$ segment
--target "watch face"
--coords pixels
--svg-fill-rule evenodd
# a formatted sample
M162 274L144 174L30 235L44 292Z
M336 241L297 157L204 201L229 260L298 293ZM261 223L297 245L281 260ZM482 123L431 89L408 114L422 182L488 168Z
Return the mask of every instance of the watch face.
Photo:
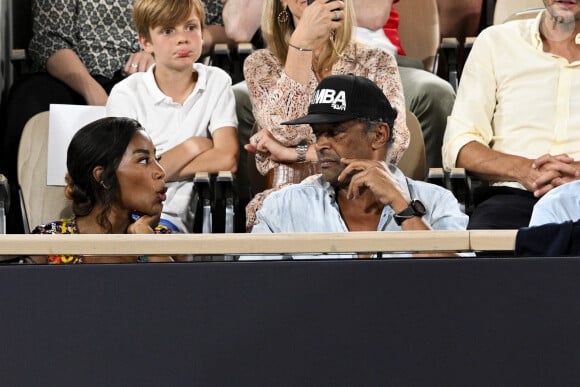
M426 213L426 209L422 202L418 200L414 200L411 202L411 206L414 208L415 212L420 214L423 215Z

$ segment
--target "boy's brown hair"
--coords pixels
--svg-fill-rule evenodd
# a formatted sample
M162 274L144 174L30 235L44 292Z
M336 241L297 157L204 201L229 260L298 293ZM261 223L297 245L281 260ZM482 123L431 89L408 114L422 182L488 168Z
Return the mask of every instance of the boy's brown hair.
M158 27L171 27L187 20L192 11L195 11L200 19L202 31L205 25L205 9L201 0L135 0L133 8L133 20L139 34L150 41L150 35L149 30Z

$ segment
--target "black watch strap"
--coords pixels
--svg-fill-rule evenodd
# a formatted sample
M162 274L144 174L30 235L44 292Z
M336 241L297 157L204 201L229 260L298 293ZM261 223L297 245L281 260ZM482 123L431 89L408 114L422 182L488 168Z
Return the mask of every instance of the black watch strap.
M417 216L421 217L425 215L426 211L423 203L418 200L412 200L409 204L409 206L400 212L394 215L394 220L399 226L406 220Z

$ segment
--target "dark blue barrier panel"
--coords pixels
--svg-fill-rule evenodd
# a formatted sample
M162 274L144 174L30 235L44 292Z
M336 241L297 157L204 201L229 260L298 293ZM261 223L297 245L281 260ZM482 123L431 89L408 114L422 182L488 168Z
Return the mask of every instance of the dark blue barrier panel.
M544 386L579 385L580 373L580 258L503 259L307 262L246 262L224 263L49 266L0 266L1 299L0 304L0 384L4 386L397 386L486 386L509 385Z

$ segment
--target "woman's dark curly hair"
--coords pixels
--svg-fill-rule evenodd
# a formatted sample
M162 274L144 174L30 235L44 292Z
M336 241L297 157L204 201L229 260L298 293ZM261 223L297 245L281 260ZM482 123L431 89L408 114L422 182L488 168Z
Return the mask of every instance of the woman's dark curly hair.
M134 119L114 117L109 117L100 119L88 124L82 128L73 136L67 151L67 166L68 172L66 178L67 186L64 194L72 201L73 212L77 217L85 216L92 211L96 203L102 203L103 211L97 216L97 223L110 233L112 228L108 218L113 202L119 197L119 185L116 175L117 168L134 134L143 127ZM100 166L104 169L100 181L96 181L93 175L94 168Z

